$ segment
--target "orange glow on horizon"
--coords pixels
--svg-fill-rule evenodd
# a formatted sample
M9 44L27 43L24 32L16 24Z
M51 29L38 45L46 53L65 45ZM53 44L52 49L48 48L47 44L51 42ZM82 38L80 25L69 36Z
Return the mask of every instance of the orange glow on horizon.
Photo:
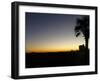
M66 41L61 40L63 41L50 42L36 43L34 43L34 44L30 42L31 43L26 44L25 51L26 53L37 52L37 53L40 52L38 53L43 52L59 52L70 51L74 51L79 50L79 45L82 45L83 41L84 42L84 38L82 42L78 41L72 41L74 40Z
M58 47L54 48L55 47L51 48L47 48L49 47L42 49L44 48L36 48L26 49L26 53L37 52L59 52L70 51L74 51L79 50L79 48L74 46L75 47L60 47L56 48Z

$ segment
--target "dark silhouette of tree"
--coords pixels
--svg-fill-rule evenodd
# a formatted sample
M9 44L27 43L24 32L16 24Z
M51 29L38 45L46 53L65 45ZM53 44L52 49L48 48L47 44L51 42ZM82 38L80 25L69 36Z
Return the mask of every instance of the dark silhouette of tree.
M80 34L83 34L83 36L85 40L85 47L88 48L89 34L89 16L85 16L81 18L78 18L76 24L74 31L75 29L75 34L77 38Z

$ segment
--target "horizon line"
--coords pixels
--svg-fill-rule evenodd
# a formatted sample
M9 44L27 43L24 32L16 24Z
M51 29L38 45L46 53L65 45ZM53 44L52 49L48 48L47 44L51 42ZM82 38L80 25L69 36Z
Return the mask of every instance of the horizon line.
M72 50L60 51L50 51L38 52L35 51L31 52L24 52L27 53L47 53L58 52L68 52L75 51L79 51L79 49L75 49L77 50Z

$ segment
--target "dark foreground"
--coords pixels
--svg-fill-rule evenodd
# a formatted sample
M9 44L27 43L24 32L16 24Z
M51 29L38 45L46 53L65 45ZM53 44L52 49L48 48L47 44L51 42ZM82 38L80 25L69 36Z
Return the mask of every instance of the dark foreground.
M55 52L41 53L26 53L26 59L25 57L26 61L25 59L26 62L25 67L28 68L44 67L49 67L64 66L72 66L85 65L89 65L89 50L85 51L87 50L82 50L84 51L77 51L63 52Z

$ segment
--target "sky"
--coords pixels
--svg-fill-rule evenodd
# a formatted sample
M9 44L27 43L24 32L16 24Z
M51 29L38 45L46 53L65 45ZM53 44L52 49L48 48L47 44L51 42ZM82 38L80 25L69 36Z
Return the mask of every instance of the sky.
M79 49L79 45L85 44L84 43L84 38L81 36L77 37L76 38L74 29L75 27L77 18L81 18L82 16L83 15L78 15L62 14L58 14L42 13L36 13L26 12L25 15L25 19L26 17L25 21L26 25L25 23L25 51L28 52L49 52L66 51L77 50Z

